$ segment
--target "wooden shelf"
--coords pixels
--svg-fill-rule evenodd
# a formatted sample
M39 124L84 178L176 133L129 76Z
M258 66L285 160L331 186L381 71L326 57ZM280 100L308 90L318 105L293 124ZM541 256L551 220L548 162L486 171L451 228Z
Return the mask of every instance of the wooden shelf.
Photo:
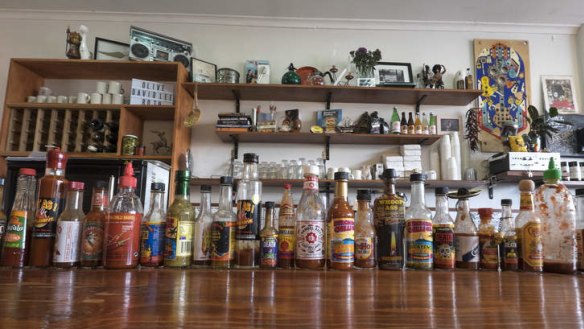
M175 106L156 106L134 105L125 105L124 107L130 112L134 114L143 120L171 121L174 120L175 112Z
M531 179L538 183L543 182L543 171L531 171L532 177L528 177L528 172L522 171L506 171L508 172L499 173L494 175L499 182L512 183L517 183L521 180L526 179ZM562 184L563 184L567 187L584 187L584 181L576 181L562 180Z
M330 98L330 102L345 103L403 104L414 104L423 99L423 105L441 105L464 106L476 99L482 93L477 90L433 89L409 88L381 87L320 86L264 84L229 84L207 83L183 83L184 87L193 95L196 85L199 99L220 100L234 100L238 97L241 100L290 101L313 102L326 102Z
M127 105L113 104L75 104L49 103L8 103L7 106L9 108L24 109L39 109L37 108L46 109L74 110L118 110Z
M239 132L217 131L215 132L223 142L229 143L235 141L242 142L265 143L292 143L315 144L325 144L328 137L330 144L362 144L397 145L410 144L431 145L440 139L441 135L393 135L387 134L383 135L373 134L350 134L346 133L326 134L318 134L298 132L299 133L276 133L254 132Z
M125 155L121 155L110 153L99 153L77 152L67 152L67 157L72 159L75 158L98 159L108 159L131 160L156 160L165 162L169 162L173 158L169 155L149 155L141 156L135 155L129 156ZM9 152L0 152L0 156L5 157L29 157L32 152L22 151L11 151ZM31 159L37 159L41 157L32 156ZM44 152L42 152L42 153L44 157Z

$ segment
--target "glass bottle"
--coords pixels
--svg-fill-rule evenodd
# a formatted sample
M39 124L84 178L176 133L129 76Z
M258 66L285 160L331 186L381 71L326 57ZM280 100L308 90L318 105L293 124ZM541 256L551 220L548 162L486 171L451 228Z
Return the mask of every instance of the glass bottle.
M576 232L577 248L578 264L577 269L584 272L584 189L576 189L576 207L577 213Z
M7 223L6 232L2 247L1 260L1 265L6 266L20 268L27 265L30 248L30 242L32 230L32 225L35 215L35 210L31 201L34 200L34 194L30 192L30 187L36 183L35 177L36 173L35 169L25 168L20 168L17 180L16 193L9 219Z
M103 256L104 234L104 230L109 202L109 198L106 181L98 181L93 189L91 203L91 209L86 215L83 223L81 239L80 256L80 267L96 267L101 266Z
M6 231L7 217L4 208L4 195L5 179L1 177L0 178L0 243L3 241L4 235Z
M190 189L189 185L190 177L190 171L186 168L183 170L177 170L175 178L175 191L174 200L167 212L166 218L164 258L164 267L187 267L191 265L192 253L193 231L193 227L195 211L190 202Z
M136 195L135 191L137 184L137 180L134 176L133 165L129 160L126 164L124 171L124 175L119 178L118 193L112 200L110 210L107 215L106 219L104 239L105 243L103 261L104 268L109 269L117 269L134 268L138 265L139 259L140 235L140 230L143 214L143 207L139 197Z
M82 209L83 203L83 197L84 183L80 182L72 181L68 185L66 195L65 209L58 218L53 258L53 266L60 268L69 268L78 266L80 261L80 255L79 251L80 247L82 229L82 225L85 215Z
M551 156L548 168L544 173L544 184L537 189L534 196L536 213L542 222L542 242L544 250L544 271L549 272L571 274L576 271L576 213L572 195L568 189L560 182L561 178L561 173L559 169L555 167L554 158Z
M429 115L430 116L429 123L429 134L434 135L438 134L437 133L437 120L436 115L433 115L431 111Z
M465 76L465 87L470 90L474 89L473 80L473 76L470 68L467 68Z
M371 191L368 189L357 189L357 207L355 229L355 267L364 269L367 268L375 268L377 264L376 259L376 252L377 239L374 225L373 224L373 213L370 206L371 198Z
M524 271L535 272L539 272L543 271L543 260L542 229L541 220L535 212L534 203L533 192L535 188L535 183L531 180L522 180L519 182L520 198L520 211L515 220L515 225L517 234L518 260L519 268Z
M164 209L165 193L165 184L156 182L151 184L151 193L149 209L142 221L141 228L141 239L140 266L153 267L161 266L163 263L166 219L166 209Z
M335 184L335 193L333 203L328 212L329 218L327 228L327 245L329 249L330 257L330 268L337 270L348 270L352 269L354 262L354 239L355 231L354 212L348 201L348 183L349 173L345 172L338 172L334 174Z
M398 111L396 107L395 108L394 106L393 111L391 118L391 133L394 134L400 134L401 130L401 123Z
M193 266L210 266L210 235L213 218L211 207L211 186L207 185L202 185L200 189L201 195L201 202L199 215L196 219L194 225L194 234L193 241L194 245L193 254Z
M253 153L246 153L244 156L244 164L243 177L239 182L238 186L237 205L237 218L235 254L235 266L241 268L251 268L259 266L259 237L261 206L262 182L258 180L258 155Z
M278 267L283 268L293 268L294 266L295 232L295 222L294 207L291 192L291 184L284 184L284 193L280 202L278 239Z
M414 122L415 128L415 134L421 134L423 133L423 129L422 122L420 117L420 113L416 113L415 116L415 124Z
M425 134L429 134L429 122L427 117L425 112L424 114L423 112L422 117L422 133Z
M516 230L511 208L512 204L512 199L502 199L501 201L502 211L499 228L498 237L500 248L500 260L502 269L508 271L514 271L518 270L518 261L517 238Z
M234 263L235 238L236 215L233 211L232 194L232 177L228 176L224 176L220 178L220 187L219 206L217 211L213 217L213 222L211 228L210 259L212 268L231 268Z
M480 224L478 229L479 233L480 266L480 269L487 270L499 270L499 256L498 243L496 243L496 231L495 227L492 223L493 208L479 208L478 211L480 218Z
M458 201L456 205L457 211L454 230L455 236L455 244L456 266L457 268L477 270L479 266L479 239L477 229L471 217L470 212L469 199L464 195L468 195L468 190L464 188L460 188L457 193Z
M388 269L399 270L403 268L404 264L404 257L403 234L405 223L405 202L404 197L396 193L395 186L398 175L394 169L389 168L384 170L381 177L384 181L384 193L374 201L374 224L376 229L378 242L377 249L377 259L380 269Z
M303 186L303 192L297 208L296 217L296 236L295 263L296 267L306 269L323 269L325 264L326 233L325 212L325 207L319 194L318 181L319 168L315 166L311 166L306 168L304 175L305 179Z
M410 174L411 192L411 202L405 213L405 233L404 240L406 244L407 255L406 262L406 267L410 269L416 269L431 270L433 267L433 236L432 213L427 208L425 204L425 189L424 184L426 180L426 175L418 173Z
M414 121L412 112L409 112L408 125L408 134L415 134L415 121Z
M260 268L271 269L275 269L277 265L278 245L278 233L274 225L274 202L265 202L265 223L264 227L260 232Z
M405 112L402 112L401 116L400 127L400 133L403 134L407 134L408 132L408 121L407 123Z
M35 219L33 224L31 245L29 265L39 267L46 267L51 265L56 233L56 220L63 210L65 193L64 188L67 182L65 175L65 170L67 159L66 155L58 148L52 148L47 153L47 158L45 174L39 181L39 188L36 209Z
M451 270L455 268L455 264L454 229L454 221L449 212L449 204L447 195L449 190L448 187L438 187L435 189L436 211L433 220L434 263L434 268Z

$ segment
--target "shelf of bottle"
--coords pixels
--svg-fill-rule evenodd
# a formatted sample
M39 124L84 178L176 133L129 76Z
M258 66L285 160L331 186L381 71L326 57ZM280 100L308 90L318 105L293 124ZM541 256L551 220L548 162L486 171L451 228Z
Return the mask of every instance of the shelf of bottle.
M152 120L169 121L174 119L175 106L155 105L141 105L119 104L79 104L57 103L9 103L6 107L13 109L31 109L56 110L79 111L121 111L121 109L125 109L144 120Z
M156 160L168 163L172 160L172 156L168 155L121 155L114 153L102 153L80 152L66 152L67 157L71 159L75 158L96 159L108 159L131 160ZM7 151L3 152L0 152L0 156L5 157L27 157L31 156L31 152L27 151ZM37 156L33 154L32 159L39 159L43 157L45 153L42 153L42 156Z
M534 171L530 172L532 177L529 177L529 172L516 170L517 171L509 171L500 173L493 175L496 177L497 181L509 183L517 183L521 180L526 179L531 179L537 182L543 182L543 171ZM584 187L584 180L581 181L567 180L567 176L564 176L562 182L566 187Z

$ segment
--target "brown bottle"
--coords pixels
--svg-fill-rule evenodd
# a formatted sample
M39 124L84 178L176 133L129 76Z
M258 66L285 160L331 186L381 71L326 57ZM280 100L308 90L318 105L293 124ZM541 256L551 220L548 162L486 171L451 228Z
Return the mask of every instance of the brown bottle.
M348 270L352 269L354 262L354 211L347 201L348 191L348 172L336 172L334 175L336 185L333 203L329 211L328 234L327 245L329 249L329 254L330 268L337 270Z
M92 199L92 203L90 211L86 216L83 225L80 252L80 263L81 267L96 267L101 266L103 253L104 235L104 229L107 212L107 208L109 201L109 196L107 190L107 184L103 181L98 181L93 189Z
M403 235L405 224L405 202L404 198L396 193L395 186L397 178L397 173L393 168L384 169L382 176L385 186L384 194L375 200L373 209L374 213L374 223L376 230L378 243L377 246L377 260L381 269L401 270L404 265L404 254Z
M375 268L377 264L376 261L376 245L377 241L375 229L372 221L373 219L373 213L370 206L371 198L371 191L368 189L357 189L357 208L355 230L355 267L364 269L365 268Z
M47 160L45 172L45 176L39 180L39 189L37 202L35 219L33 225L32 232L31 249L29 265L39 267L46 267L51 265L55 240L57 219L63 210L65 193L64 188L67 183L65 176L65 170L67 159L66 155L58 148L52 148L47 153Z

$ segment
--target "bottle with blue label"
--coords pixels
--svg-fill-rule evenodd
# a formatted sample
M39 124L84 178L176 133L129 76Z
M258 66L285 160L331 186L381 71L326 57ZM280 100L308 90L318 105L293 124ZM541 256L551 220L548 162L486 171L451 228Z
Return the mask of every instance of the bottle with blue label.
M278 236L277 231L274 226L274 219L273 215L274 211L274 202L267 202L264 204L265 210L265 223L264 227L260 232L260 268L273 269L277 267L278 245Z
M164 258L163 250L166 219L166 215L164 205L165 187L164 183L151 183L151 191L150 206L148 212L142 221L141 234L141 249L140 266L146 266L153 267L162 265Z
M419 173L414 173L410 175L411 189L411 202L405 214L405 234L404 238L406 245L406 268L413 269L431 270L433 266L433 231L432 214L427 208L425 204L425 191L424 184L426 180L426 175Z

